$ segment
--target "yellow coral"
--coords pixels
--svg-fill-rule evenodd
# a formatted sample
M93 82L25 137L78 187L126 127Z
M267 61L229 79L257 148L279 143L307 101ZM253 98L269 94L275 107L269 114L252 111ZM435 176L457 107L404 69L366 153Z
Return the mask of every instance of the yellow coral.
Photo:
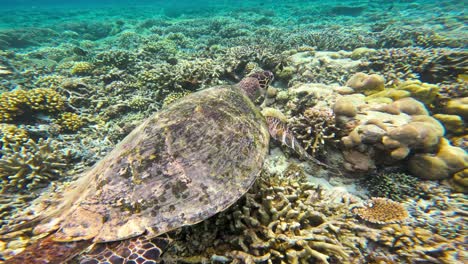
M0 124L0 141L4 143L24 143L28 141L29 137L29 136L26 130L18 127L14 125L6 124Z
M28 91L22 90L16 90L4 93L0 95L0 122L6 122L14 120L18 116L22 115L27 110L46 111L51 112L60 110L65 106L65 102L61 95L53 89L45 88L37 88Z
M13 120L17 116L23 113L22 106L28 102L27 91L21 90L14 90L14 91L2 93L0 96L0 121L4 122Z
M366 206L353 209L353 213L357 215L364 220L373 223L380 224L384 224L395 223L400 222L406 219L409 215L407 211L402 204L399 203L386 198L373 197L367 202Z
M89 74L93 71L94 67L92 63L86 62L78 62L76 63L75 63L70 72L73 74L78 75L85 75Z
M436 85L421 82L417 80L410 80L402 83L396 88L398 89L407 91L411 93L411 96L423 102L428 106L429 106L433 103L437 96L439 92L440 88Z
M59 118L55 120L55 123L59 125L60 126L62 130L69 131L76 131L84 125L84 120L78 115L74 113L67 112L62 114Z
M191 93L192 92L186 91L182 91L184 92L176 92L172 93L167 96L166 97L163 102L163 108L166 107L171 104L183 97Z
M46 88L38 88L30 90L27 94L28 102L28 106L33 110L45 111L52 112L57 111L63 109L65 103L62 97L59 93L52 89Z

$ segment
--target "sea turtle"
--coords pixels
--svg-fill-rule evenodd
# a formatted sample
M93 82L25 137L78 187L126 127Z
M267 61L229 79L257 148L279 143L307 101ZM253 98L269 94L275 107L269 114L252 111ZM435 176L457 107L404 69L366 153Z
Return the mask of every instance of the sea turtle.
M7 261L9 263L64 263L85 249L93 246L80 261L83 263L157 263L166 239L154 239L167 232L183 226L198 223L227 208L239 199L252 185L259 174L268 151L270 136L278 139L304 154L303 150L285 128L279 119L273 116L264 117L254 103L266 90L273 77L270 71L261 71L250 75L235 85L227 85L210 88L189 95L154 114L137 127L104 158L72 184L63 197L63 201L53 209L49 209L30 222L35 224L34 232L50 234Z

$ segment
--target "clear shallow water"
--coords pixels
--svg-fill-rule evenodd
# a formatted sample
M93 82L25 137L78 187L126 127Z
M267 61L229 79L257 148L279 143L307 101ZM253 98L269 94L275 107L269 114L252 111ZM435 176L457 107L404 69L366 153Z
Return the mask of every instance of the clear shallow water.
M437 92L437 96L411 93L411 97L421 100L430 115L451 114L459 127L446 124L445 138L463 151L448 159L454 160L466 153L466 113L458 109L447 110L447 102L458 103L467 97L467 33L466 1L176 1L81 1L74 3L59 1L2 1L0 14L0 113L14 116L8 119L2 114L0 166L1 185L0 228L8 226L40 195L57 192L104 156L137 125L172 99L216 85L235 83L255 69L270 70L276 75L268 106L282 110L287 116L295 134L310 154L332 166L333 170L321 169L303 161L275 143L266 163L266 172L273 180L260 181L248 194L225 213L174 235L177 245L168 250L166 262L188 263L190 259L195 263L217 259L223 262L256 260L260 263L295 263L294 255L308 250L301 241L319 253L301 257L313 264L321 257L334 263L462 263L465 237L466 187L451 174L440 181L421 178L408 169L407 160L386 160L391 153L379 153L380 141L345 150L342 143L346 133L335 130L334 125L347 132L357 123L356 119L341 125L334 123L333 103L342 95L335 90L349 85L348 80L358 72L381 76L386 90L405 86L405 82L419 81ZM368 223L351 212L372 196L384 197L400 201L409 213L407 221L382 225ZM29 230L14 237L0 238L0 257L7 259L31 243ZM20 90L36 95L37 88L46 89L50 97L34 109L28 100L9 108L15 91ZM274 213L267 216L261 210L281 211L289 202L290 218L281 218L278 226L270 224L278 219ZM9 177L17 174L21 177L37 176L38 184L16 185ZM317 125L312 115L318 107L333 118ZM44 138L53 143L40 156L28 139L42 146ZM314 149L311 140L324 135L324 144ZM294 218L297 212L309 214L305 221ZM408 158L422 151L411 148ZM427 152L435 156L438 146ZM33 166L26 158L35 156ZM12 143L11 135L21 139ZM363 105L367 115L373 114ZM466 164L455 169L461 172ZM46 164L43 170L34 169ZM344 175L336 174L337 167ZM311 188L310 183L322 186ZM266 204L272 198L276 203Z

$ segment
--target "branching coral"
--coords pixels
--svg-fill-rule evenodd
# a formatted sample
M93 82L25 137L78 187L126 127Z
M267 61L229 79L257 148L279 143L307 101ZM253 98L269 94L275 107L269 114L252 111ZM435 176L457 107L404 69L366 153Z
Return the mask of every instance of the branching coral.
M61 95L53 89L43 88L36 88L28 91L22 90L16 90L9 92L2 93L0 96L0 121L4 122L13 120L18 116L29 110L36 111L41 111L52 112L60 110L65 106L65 102Z
M79 115L74 113L68 112L64 112L66 113L61 114L59 118L55 120L55 123L58 124L63 131L68 131L72 132L76 131L82 127L85 123L84 119Z
M292 118L290 125L291 129L295 134L297 139L301 141L302 145L309 153L314 155L322 149L326 141L333 141L334 138L339 129L336 127L335 116L331 109L323 107L313 107L307 109L301 114Z
M9 143L4 145L0 152L1 156L0 161L0 179L2 192L13 190L18 191L29 191L48 183L62 174L67 166L69 156L68 152L57 151L57 144L53 141L49 139L46 140L40 139L37 143L30 138L26 143L22 144L18 143Z
M93 63L82 61L80 62L75 63L70 71L71 74L78 75L85 75L89 74L93 71L94 67Z
M458 75L466 72L468 52L463 50L442 48L426 49L415 47L410 48L390 49L383 49L374 54L370 54L365 64L362 64L365 69L370 69L382 73L387 81L390 80L414 78L421 80L422 82L437 83L444 81L452 81L457 79Z
M403 205L399 203L386 198L375 197L366 202L364 207L353 208L353 212L357 215L362 219L367 221L371 223L382 224L395 223L400 222L406 219L409 215L407 211Z
M345 263L349 255L332 233L328 231L326 223L335 215L340 214L346 206L338 206L329 201L325 203L322 190L311 184L306 182L304 178L296 177L285 178L278 176L263 175L244 199L226 212L199 225L185 230L181 232L174 248L165 255L167 261L209 260L224 259L233 263L304 263L312 259L325 263L340 261Z
M0 146L11 143L13 144L20 143L24 143L28 141L29 137L28 132L24 129L18 127L14 125L6 124L0 124Z
M164 98L162 107L166 107L174 102L187 95L191 93L192 92L187 91L183 91L181 92L177 92L169 94L169 95Z

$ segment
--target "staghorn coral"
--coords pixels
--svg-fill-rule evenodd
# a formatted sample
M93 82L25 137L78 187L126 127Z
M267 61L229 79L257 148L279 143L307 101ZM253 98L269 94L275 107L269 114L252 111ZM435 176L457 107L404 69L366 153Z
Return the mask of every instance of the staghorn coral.
M406 219L409 215L404 206L399 203L386 198L374 197L367 201L364 207L359 207L352 209L353 213L360 217L362 219L371 223L382 224L395 223L400 222Z
M323 149L326 142L333 142L339 130L336 126L334 113L330 108L320 107L313 107L305 110L302 114L293 117L290 121L289 126L303 146L309 153L314 155Z
M313 259L323 263L338 262L346 264L349 256L332 232L327 231L328 227L325 223L343 213L348 212L347 205L328 201L328 197L323 190L309 183L299 175L286 177L264 174L243 199L227 211L198 225L186 228L177 234L175 245L163 257L170 263L177 261L184 263L196 263L214 261L221 261L235 263L305 263Z
M40 139L36 142L30 138L26 143L5 143L0 151L1 156L0 161L0 172L1 192L17 191L26 192L47 184L52 180L58 177L64 172L63 170L67 167L67 163L69 158L69 152L57 151L57 143L49 139Z

